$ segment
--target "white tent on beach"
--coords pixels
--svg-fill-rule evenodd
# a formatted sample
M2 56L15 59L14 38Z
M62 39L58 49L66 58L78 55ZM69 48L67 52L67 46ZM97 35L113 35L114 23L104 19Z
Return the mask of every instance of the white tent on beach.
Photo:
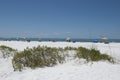
M110 43L109 42L107 37L106 36L102 36L101 39L100 43L101 42L102 42L106 44Z

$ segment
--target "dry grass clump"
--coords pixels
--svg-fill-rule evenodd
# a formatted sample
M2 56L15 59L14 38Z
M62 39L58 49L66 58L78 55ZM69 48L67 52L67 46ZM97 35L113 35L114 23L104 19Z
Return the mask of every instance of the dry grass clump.
M75 56L79 58L87 59L86 60L87 62L92 61L99 61L104 60L108 61L112 63L114 63L114 61L112 57L106 54L101 54L98 50L92 49L88 49L81 47L80 46L77 50L77 52Z
M0 57L5 58L7 58L11 56L15 56L13 55L15 54L17 50L11 48L3 45L0 46L0 50L1 54L0 52Z
M14 57L12 61L13 65L13 67L15 70L19 69L17 70L22 70L23 67L32 67L30 68L43 67L48 66L48 67L56 65L58 63L63 63L64 59L64 57L61 52L62 52L62 50L58 48L44 47L37 46L39 47L35 47L31 49L28 48L21 52L18 52Z

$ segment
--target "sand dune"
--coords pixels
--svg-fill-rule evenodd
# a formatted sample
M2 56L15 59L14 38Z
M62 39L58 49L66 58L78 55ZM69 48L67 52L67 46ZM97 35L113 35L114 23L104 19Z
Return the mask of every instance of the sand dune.
M119 63L115 64L113 64L106 62L102 62L104 61L90 63L84 64L78 63L77 60L70 59L69 58L67 62L63 64L59 64L53 67L38 68L34 70L28 68L25 70L24 70L21 72L18 71L14 72L13 69L11 62L12 57L10 57L5 59L1 58L0 59L0 80L120 80L120 65ZM120 43L112 43L108 44L100 43L80 42L73 43L71 42L39 42L35 41L31 42L13 41L0 41L0 45L5 45L11 47L20 51L24 50L27 47L32 48L32 47L40 45L40 46L57 47L64 47L68 46L75 47L80 47L80 46L88 48L95 48L99 50L100 50L101 53L105 53L110 55L119 61L120 55ZM72 57L72 53L71 51L71 55Z

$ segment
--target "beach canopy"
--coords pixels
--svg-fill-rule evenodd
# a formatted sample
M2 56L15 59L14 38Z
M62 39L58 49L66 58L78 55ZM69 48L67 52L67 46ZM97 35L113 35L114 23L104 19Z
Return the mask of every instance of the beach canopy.
M68 42L71 42L71 39L69 37L65 40Z

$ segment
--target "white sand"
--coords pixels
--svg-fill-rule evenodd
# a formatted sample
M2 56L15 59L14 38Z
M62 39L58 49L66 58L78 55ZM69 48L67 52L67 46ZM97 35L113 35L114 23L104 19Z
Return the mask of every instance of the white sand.
M12 66L11 62L11 58L6 59L0 58L0 80L120 80L120 64L113 64L106 62L94 62L92 65L91 63L85 64L79 64L75 62L76 61L70 59L67 63L56 65L58 66L42 68L38 68L34 70L30 69L23 70L22 72L17 72L19 71L14 72ZM24 50L27 47L31 47L29 48L40 45L41 46L58 47L64 47L68 46L75 47L80 47L80 46L88 48L95 48L99 50L103 53L109 54L110 55L115 58L115 59L120 60L120 43L112 43L108 44L98 43L80 42L73 43L61 42L35 42L37 41L32 42L28 43L30 42L12 41L0 41L0 45L5 45L11 47L20 51ZM70 54L74 53L75 52L71 52Z

